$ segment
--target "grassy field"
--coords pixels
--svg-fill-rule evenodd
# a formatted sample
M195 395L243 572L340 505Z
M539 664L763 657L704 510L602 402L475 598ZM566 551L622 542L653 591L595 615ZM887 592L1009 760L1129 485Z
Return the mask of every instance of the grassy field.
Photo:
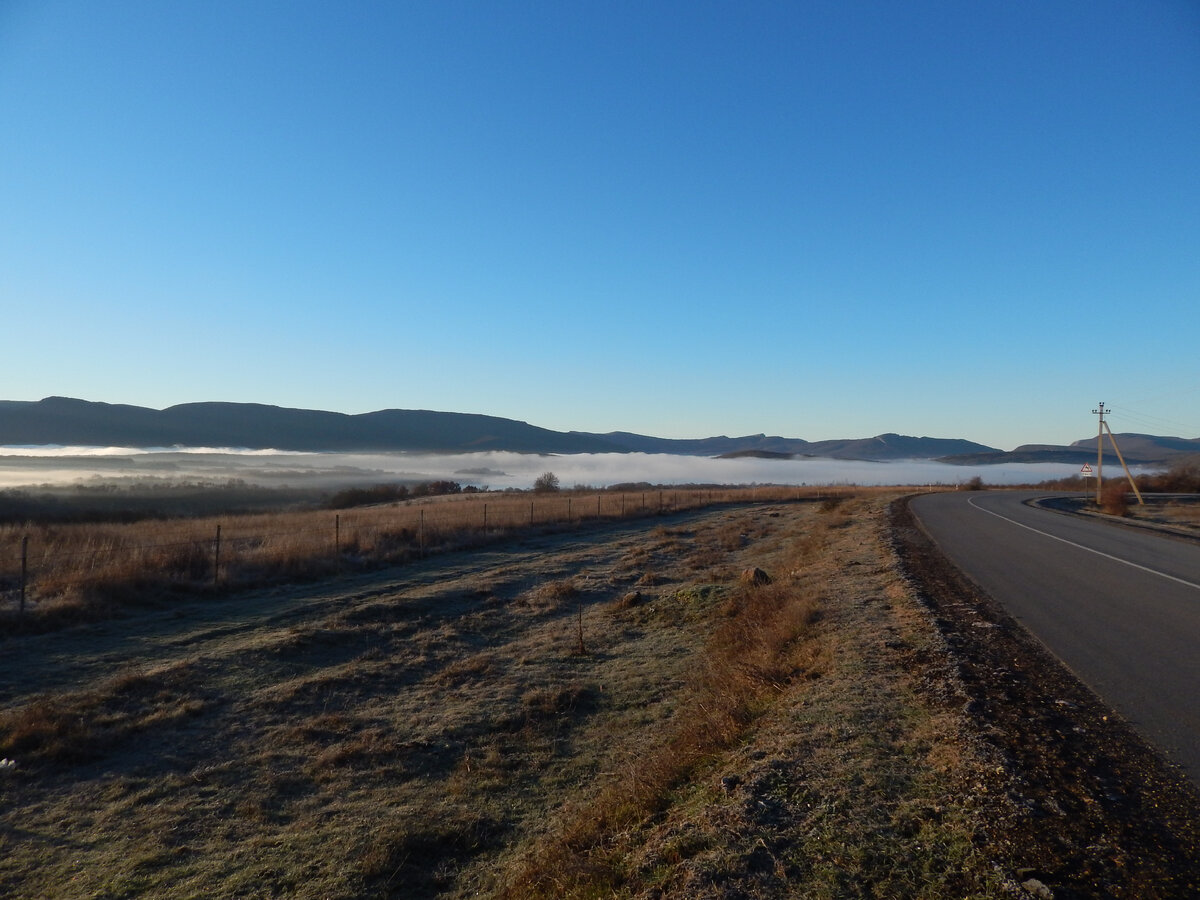
M120 508L108 509L109 521L22 521L0 524L0 632L35 632L119 614L132 608L170 605L183 595L211 595L232 589L322 577L404 563L449 550L476 547L531 531L560 530L597 522L638 518L722 504L829 496L840 489L765 487L719 489L673 488L632 491L558 492L546 494L471 493L379 504L348 510L310 509L236 514L145 517L142 509L133 521L121 521ZM154 501L168 511L182 501L184 510L196 507L196 500L168 493L140 499L143 506ZM59 500L59 515L69 515L67 501ZM252 490L247 501L262 502Z
M0 895L19 897L968 897L1001 896L1016 884L989 854L982 792L995 761L965 734L953 672L939 669L939 638L899 571L887 537L885 492L860 496L699 508L648 519L620 518L563 531L537 530L390 568L333 573L318 582L176 598L169 606L47 634L9 638L0 666L0 755L14 761L0 776Z

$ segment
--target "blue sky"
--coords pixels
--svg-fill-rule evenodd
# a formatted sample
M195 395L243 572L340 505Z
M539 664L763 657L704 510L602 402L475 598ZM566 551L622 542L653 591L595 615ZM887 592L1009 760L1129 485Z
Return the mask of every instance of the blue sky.
M0 0L0 298L5 332L2 399L32 400L53 394L156 407L211 398L356 412L395 407L488 413L560 430L627 430L672 437L763 432L813 440L891 432L972 439L995 446L1065 442L1094 433L1097 401L1110 405L1114 430L1200 436L1200 2L561 2L75 2Z

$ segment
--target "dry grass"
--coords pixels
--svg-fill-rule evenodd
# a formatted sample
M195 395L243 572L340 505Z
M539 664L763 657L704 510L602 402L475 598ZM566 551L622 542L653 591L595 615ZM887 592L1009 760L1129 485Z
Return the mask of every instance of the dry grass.
M1195 533L1200 531L1200 494L1192 497L1147 498L1144 505L1127 504L1126 515L1142 521L1164 525Z
M47 764L86 762L102 755L115 745L145 730L169 726L178 720L199 714L206 706L206 699L193 693L192 667L184 665L148 674L132 673L118 675L91 689L53 696L35 697L21 707L0 713L0 756L20 759L25 766Z
M827 648L815 630L821 608L816 587L803 579L789 578L766 585L739 583L720 593L725 598L712 609L712 632L677 698L677 712L659 740L638 750L591 800L573 805L557 824L556 832L530 851L524 862L506 878L501 897L608 897L626 886L625 859L632 849L628 840L638 826L667 809L675 792L742 739L769 702L796 678L818 676L828 663ZM823 521L808 530L806 540L792 544L796 552L774 560L785 571L798 571L820 550ZM718 547L730 545L730 526L714 530L703 556L716 555ZM684 561L689 569L698 568L694 553ZM738 547L747 537L737 526ZM632 605L623 597L619 608Z
M679 711L660 743L626 761L617 777L607 783L599 795L571 810L560 824L560 830L534 851L507 883L500 897L555 897L598 896L619 890L626 883L625 859L632 849L627 839L633 829L667 809L675 792L744 736L769 697L797 675L818 673L824 660L822 652L806 645L815 610L813 604L786 598L739 598L733 611L711 639L698 672L691 677L679 700Z
M967 852L975 822L954 795L975 762L955 733L957 718L924 702L913 686L930 633L880 541L883 500L863 500L826 511L812 503L721 509L677 515L661 533L621 527L583 541L567 535L532 536L491 563L472 553L441 557L406 570L244 595L239 600L147 613L135 620L22 640L22 658L0 658L0 755L17 759L16 773L0 780L0 895L172 897L785 896L971 896L971 892L847 892L838 885L902 885L956 866L978 881L987 863ZM743 585L737 575L755 565L772 574L770 585ZM687 561L697 552L714 552L715 569L697 572Z
M39 631L108 617L123 609L170 604L182 593L194 595L281 582L328 577L337 573L405 563L439 552L479 546L517 533L576 527L586 522L631 518L747 501L770 502L816 495L816 489L779 487L714 490L683 489L633 494L602 492L585 495L470 494L413 500L337 513L319 510L204 518L147 520L132 523L0 526L0 632ZM26 615L18 616L22 542L27 539Z

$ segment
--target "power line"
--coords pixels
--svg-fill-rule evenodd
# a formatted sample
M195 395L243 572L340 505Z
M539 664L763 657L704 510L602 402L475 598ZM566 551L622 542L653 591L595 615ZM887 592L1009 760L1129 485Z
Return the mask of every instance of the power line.
M1121 418L1131 419L1149 427L1156 428L1167 427L1200 433L1200 425L1192 423L1186 423L1157 416L1130 409L1126 407L1112 406L1106 412L1110 413L1119 409Z
M1122 418L1128 417L1155 429L1165 427L1182 430L1193 433L1200 433L1200 425L1193 422L1183 422L1153 415L1131 407L1140 407L1169 399L1176 404L1200 392L1200 382L1182 385L1174 385L1170 390L1147 397L1136 398L1130 402L1130 407L1111 407L1112 410L1120 410Z

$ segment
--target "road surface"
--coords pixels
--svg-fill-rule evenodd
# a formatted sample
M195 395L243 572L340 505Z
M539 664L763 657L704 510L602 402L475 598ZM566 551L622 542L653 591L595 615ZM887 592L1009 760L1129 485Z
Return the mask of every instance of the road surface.
M1095 692L1171 760L1181 765L1194 783L1200 784L1200 543L1029 506L1027 501L1046 494L1023 492L956 492L925 495L913 501L911 509L946 556L1035 636Z

